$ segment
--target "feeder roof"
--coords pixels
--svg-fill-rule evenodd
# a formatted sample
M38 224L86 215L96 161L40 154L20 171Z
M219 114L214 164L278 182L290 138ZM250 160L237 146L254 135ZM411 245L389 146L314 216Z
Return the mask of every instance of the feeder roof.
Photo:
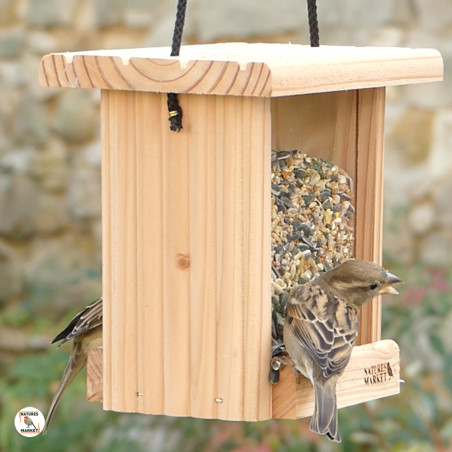
M264 97L273 97L429 82L443 80L443 63L440 53L432 49L418 49L383 47L356 47L322 46L315 48L299 44L224 43L220 44L194 45L182 46L179 57L170 57L170 47L143 48L112 50L100 50L49 54L42 59L40 71L40 81L43 86L163 92Z

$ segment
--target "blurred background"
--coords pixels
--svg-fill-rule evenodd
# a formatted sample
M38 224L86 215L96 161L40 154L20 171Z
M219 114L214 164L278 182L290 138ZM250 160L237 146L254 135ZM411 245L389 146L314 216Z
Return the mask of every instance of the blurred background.
M452 84L448 71L452 58L452 3L448 0L335 0L319 0L320 42L327 45L430 47L440 50L445 61L445 80L441 83L389 88L387 94L384 256L385 266L406 281L399 298L385 301L382 337L395 339L401 346L403 384L400 395L339 411L343 444L333 444L308 432L308 420L240 423L104 413L99 405L85 402L85 376L78 377L63 398L48 437L21 438L12 425L17 410L31 405L46 413L71 347L56 348L48 343L81 308L101 293L101 242L99 92L86 90L43 89L38 84L39 59L49 52L170 45L177 0L0 0L0 450L17 452L30 448L49 451L207 451L452 451L452 280L451 265L452 233ZM219 41L241 41L309 43L305 0L189 0L184 43L205 43Z

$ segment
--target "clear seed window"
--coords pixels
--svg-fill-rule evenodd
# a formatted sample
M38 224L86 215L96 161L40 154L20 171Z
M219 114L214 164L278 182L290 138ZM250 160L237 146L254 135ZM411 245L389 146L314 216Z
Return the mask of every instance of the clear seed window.
M272 336L274 344L282 342L282 331L287 300L292 289L311 280L324 271L328 271L344 260L353 257L354 227L353 183L351 177L343 170L333 163L320 158L310 157L300 151L272 151L271 213L272 225Z

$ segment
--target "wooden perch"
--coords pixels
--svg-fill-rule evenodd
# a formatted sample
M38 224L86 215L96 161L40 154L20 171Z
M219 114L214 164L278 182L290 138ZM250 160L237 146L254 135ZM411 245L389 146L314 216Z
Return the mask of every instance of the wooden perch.
M337 389L338 407L341 408L400 393L400 361L398 344L391 340L382 340L373 343L355 347L349 364L338 382ZM314 397L312 385L307 379L301 378L300 384L296 384L295 374L291 366L287 366L281 369L280 382L272 386L272 418L301 418L311 416L314 408ZM98 348L90 353L88 361L87 388L87 399L92 402L102 402L102 361L103 355L102 348Z
M398 344L391 340L382 340L377 342L355 347L350 361L344 373L337 382L337 394L338 408L341 408L400 393L399 383L400 379L400 361ZM314 408L314 392L311 382L303 377L297 386L294 372L292 366L287 366L282 369L279 383L273 386L272 396L273 418L301 418L311 416Z

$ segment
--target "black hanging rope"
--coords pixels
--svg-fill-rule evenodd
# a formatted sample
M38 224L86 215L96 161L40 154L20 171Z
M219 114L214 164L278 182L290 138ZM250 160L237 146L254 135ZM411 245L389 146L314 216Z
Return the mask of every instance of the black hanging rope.
M170 56L179 56L186 13L187 0L178 0L177 6L176 19L174 29ZM182 128L182 117L183 113L178 101L177 93L167 93L167 103L169 115L170 127L171 131L179 132ZM311 47L319 47L319 28L317 14L317 9L316 0L307 0L309 29L310 33L310 43Z
M171 56L179 56L185 20L187 0L178 0L175 25L173 34L171 50ZM178 101L177 93L167 93L167 102L170 124L170 128L172 131L179 132L182 128L182 110Z
M320 43L319 42L319 30L317 14L317 9L316 0L307 0L308 10L308 17L310 36L310 43L311 47L319 47Z

